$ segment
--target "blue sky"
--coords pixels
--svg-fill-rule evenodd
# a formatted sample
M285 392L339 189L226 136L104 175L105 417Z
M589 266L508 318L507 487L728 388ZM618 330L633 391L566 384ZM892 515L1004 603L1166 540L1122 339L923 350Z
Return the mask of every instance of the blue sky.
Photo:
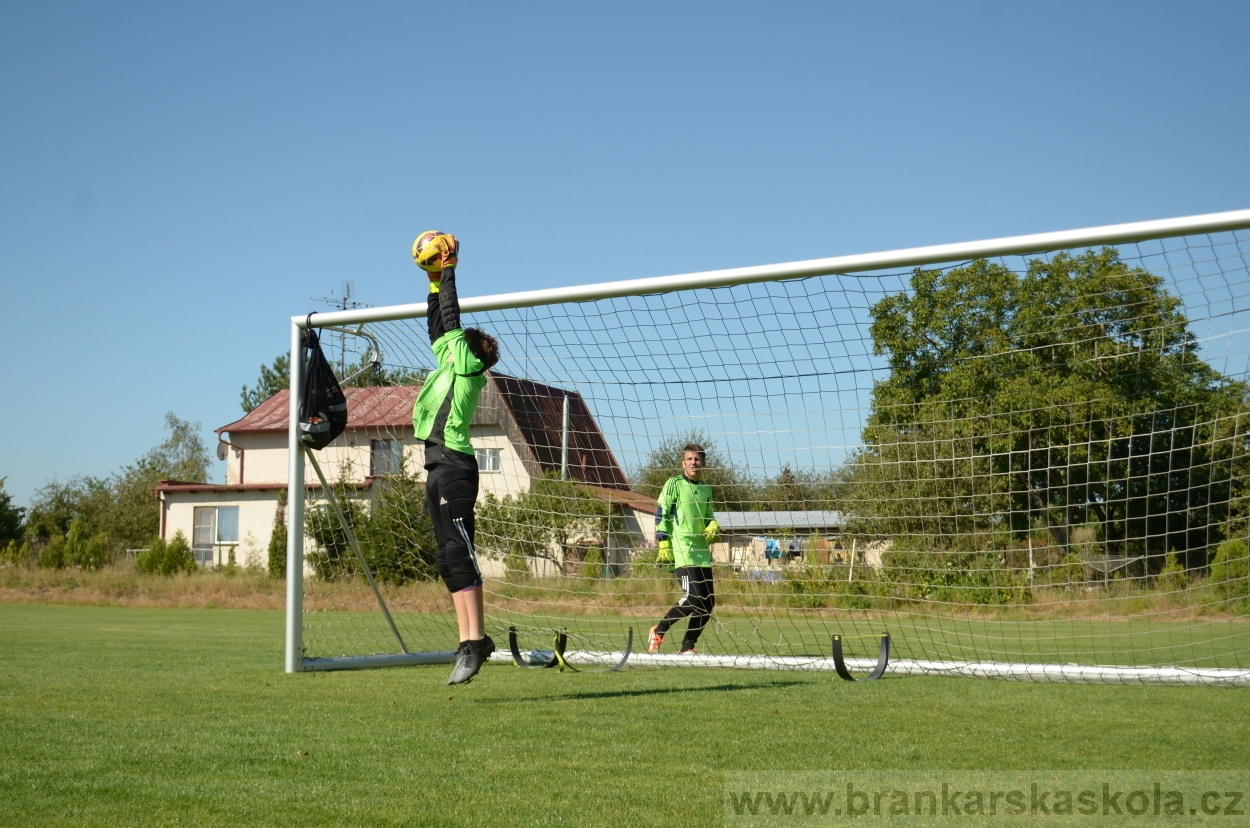
M1242 2L532 3L72 3L11 1L0 5L0 340L9 378L0 408L0 475L19 506L51 479L110 474L161 440L164 412L202 423L206 433L239 417L239 390L288 345L288 321L353 279L356 298L375 306L420 301L424 286L407 250L418 231L438 226L462 237L461 293L475 295L821 257L1250 207L1250 49L1250 4Z

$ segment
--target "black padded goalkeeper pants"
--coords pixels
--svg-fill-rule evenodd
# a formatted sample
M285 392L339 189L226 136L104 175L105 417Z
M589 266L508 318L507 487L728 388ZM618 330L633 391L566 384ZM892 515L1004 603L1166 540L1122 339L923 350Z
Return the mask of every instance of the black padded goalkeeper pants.
M436 567L449 591L453 593L482 586L482 579L476 556L474 511L479 485L478 469L441 463L427 469L426 497L437 545Z
M657 632L664 635L671 626L682 618L690 617L682 645L683 649L693 647L702 633L715 606L713 575L712 567L679 567L673 570L683 589L683 595L667 613L657 626Z

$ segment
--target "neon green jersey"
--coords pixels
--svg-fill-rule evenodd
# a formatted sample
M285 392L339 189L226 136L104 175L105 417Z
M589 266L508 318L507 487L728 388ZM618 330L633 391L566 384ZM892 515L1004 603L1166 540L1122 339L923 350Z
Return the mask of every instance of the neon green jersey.
M475 454L470 439L470 426L476 410L481 389L485 386L484 365L470 350L460 327L443 334L433 343L432 348L439 366L425 381L414 404L413 423L416 437L471 456Z
M693 481L681 474L669 479L664 485L659 496L656 514L656 540L667 539L671 540L675 567L693 566L706 567L712 564L711 552L703 533L708 523L713 520L712 489L707 483Z

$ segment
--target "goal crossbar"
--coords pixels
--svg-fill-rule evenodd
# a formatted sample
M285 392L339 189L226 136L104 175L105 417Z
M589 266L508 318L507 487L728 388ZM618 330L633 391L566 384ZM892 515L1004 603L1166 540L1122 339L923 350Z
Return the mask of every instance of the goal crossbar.
M1066 248L1119 243L1250 228L1250 209L1208 214L955 243L763 265L502 294L460 299L462 312L467 313L601 299L807 277L859 273L996 256L1027 254ZM292 317L292 325L299 327L345 326L426 316L424 302L392 306L321 313Z

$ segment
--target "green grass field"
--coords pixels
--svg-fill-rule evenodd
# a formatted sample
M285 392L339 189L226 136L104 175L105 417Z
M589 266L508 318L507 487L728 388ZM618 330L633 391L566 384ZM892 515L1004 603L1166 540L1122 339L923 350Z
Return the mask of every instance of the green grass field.
M1250 761L1247 690L1033 684L940 678L887 678L876 683L844 683L829 674L630 669L614 674L573 674L492 664L468 687L447 688L445 666L295 675L282 674L283 616L271 611L110 608L0 604L0 825L580 825L721 825L724 772L850 769L1236 769Z

